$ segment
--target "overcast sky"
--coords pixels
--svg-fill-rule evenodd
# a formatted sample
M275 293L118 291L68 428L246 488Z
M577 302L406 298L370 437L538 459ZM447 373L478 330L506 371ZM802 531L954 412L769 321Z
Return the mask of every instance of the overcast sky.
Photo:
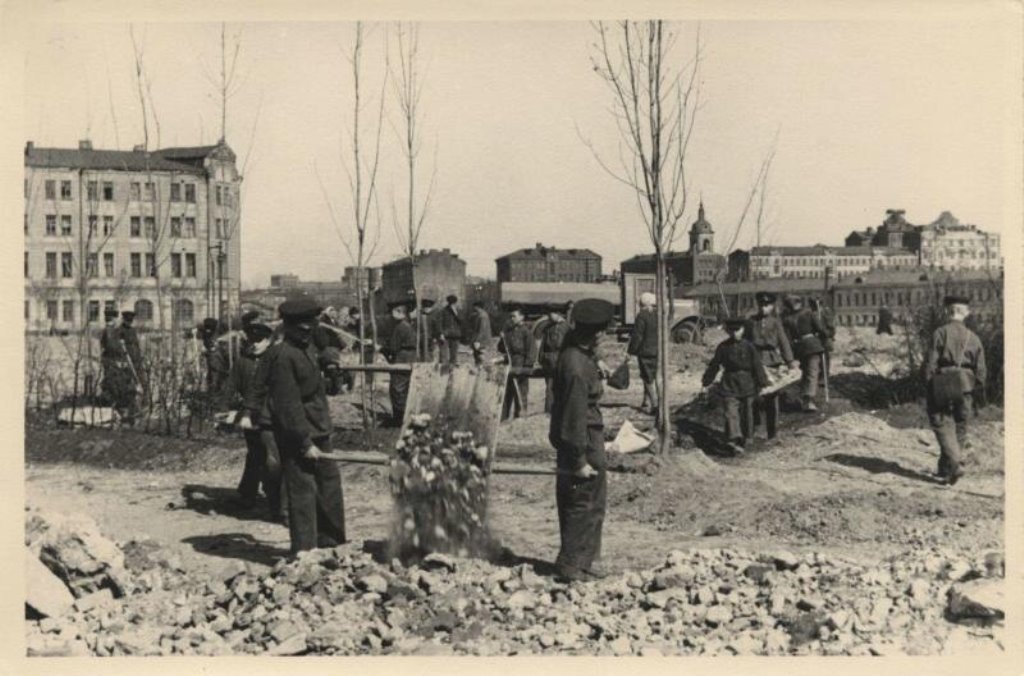
M747 191L777 128L780 132L776 158L769 180L768 241L778 244L840 244L849 230L879 225L887 208L905 208L912 223L930 223L944 210L996 233L1020 224L1005 196L1009 173L1007 143L1019 143L1019 122L1005 103L1016 27L1012 21L953 22L702 22L705 51L702 108L692 146L692 188L702 195L721 253L733 232ZM580 135L614 155L617 140L608 91L589 66L593 29L584 22L423 23L420 37L425 79L421 186L425 184L436 152L436 195L422 237L423 247L452 249L468 261L468 273L493 277L495 257L537 242L562 247L589 247L603 256L605 270L617 269L619 260L649 249L634 198L601 170ZM243 192L243 283L265 285L271 272L292 272L307 280L338 278L348 262L316 177L320 173L344 228L349 228L350 198L340 157L349 150L341 132L351 126L351 74L341 52L352 47L353 23L233 23L227 32L240 35L240 90L229 102L227 140L247 164ZM127 25L66 23L36 26L27 44L25 138L41 146L72 146L89 137L95 147L128 149L143 139ZM219 24L136 25L136 35L143 47L164 146L212 143L219 137L219 103L204 72L219 68ZM395 155L396 135L387 125L381 177L383 226L376 264L393 258L399 250L391 225L391 199L403 204L405 174ZM366 87L380 88L383 27L368 37ZM680 60L689 54L694 25L685 25ZM754 232L740 233L738 246L750 246Z

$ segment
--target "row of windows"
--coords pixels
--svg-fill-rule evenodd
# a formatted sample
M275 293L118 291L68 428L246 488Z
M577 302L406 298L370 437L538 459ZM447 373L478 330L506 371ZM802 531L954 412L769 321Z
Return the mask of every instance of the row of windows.
M752 259L754 265L764 267L774 262L774 266L777 270L780 265L784 267L822 267L826 265L851 266L870 266L873 259L869 257L853 257L841 256L834 259L818 258L791 258L773 259L769 257L756 257ZM908 255L909 256L889 257L885 259L891 262L905 263L916 262L916 256Z
M115 183L111 181L86 181L86 199L91 202L104 201L108 202L115 201ZM128 201L154 201L158 198L155 183L131 181L128 185ZM170 184L170 202L196 203L196 183L175 182ZM60 180L59 185L60 199L64 201L74 200L72 180ZM44 183L45 200L56 200L58 192L58 181L48 178ZM231 202L231 192L227 186L218 185L216 191L216 202L219 206L224 199L229 206ZM25 198L29 197L29 186L27 178L25 184Z
M59 236L66 237L73 235L73 216L68 214L61 215L47 214L45 218L45 235L53 237ZM197 226L195 217L170 217L169 222L169 237L191 239L197 237ZM116 227L114 216L106 216L89 215L87 219L88 237L95 237L101 233L105 237L112 236ZM134 238L142 237L144 231L146 237L151 239L157 236L156 221L154 217L130 216L129 235ZM226 239L230 225L229 220L217 218L215 222L215 236L221 239ZM26 214L25 223L25 233L28 234L28 219Z
M53 322L58 321L58 309L60 313L60 320L67 323L73 323L75 319L77 302L73 300L61 300L58 306L58 300L46 300L45 305L45 320ZM175 321L184 322L193 322L195 314L194 303L187 299L176 299L172 304L172 316ZM154 306L152 302L146 299L138 299L133 306L136 316L136 320L143 322L152 321L154 314ZM87 322L97 322L100 317L100 300L88 300L86 307ZM117 304L115 300L109 299L102 302L104 311L117 311ZM31 320L31 302L26 300L24 304L24 312L25 320Z
M45 252L45 278L52 279L63 278L67 279L74 277L74 258L72 252L59 252ZM169 257L171 276L175 278L197 278L197 255L193 253L171 253ZM156 277L157 268L155 255L151 253L130 253L130 276L134 278L142 278L144 269L147 277ZM86 277L95 278L101 276L100 255L96 253L89 253L86 258ZM115 256L112 252L102 253L102 273L104 277L111 278L116 276ZM29 278L31 274L29 252L24 253L24 277Z

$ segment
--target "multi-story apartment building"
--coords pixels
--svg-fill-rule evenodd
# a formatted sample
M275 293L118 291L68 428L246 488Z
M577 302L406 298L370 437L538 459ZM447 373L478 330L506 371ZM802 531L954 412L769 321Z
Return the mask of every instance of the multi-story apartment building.
M917 254L905 249L881 246L861 246L829 247L822 245L809 246L764 246L734 251L729 257L729 279L735 281L775 278L822 278L829 276L834 279L860 274L876 269L914 269L917 265Z
M923 267L945 270L1002 270L1002 261L999 235L982 231L974 225L961 224L950 212L944 211L935 221L920 228L920 240L919 261Z
M546 246L538 242L534 248L524 248L505 255L496 259L497 281L500 284L504 282L596 282L601 276L601 256L587 249L561 249Z
M94 150L89 141L81 141L77 149L38 148L28 141L24 152L25 318L28 330L70 330L101 322L104 309L134 310L140 327L171 328L190 325L206 316L226 316L238 308L240 281L240 176L235 165L235 155L226 144L147 151L139 147L131 151Z
M415 257L415 271L408 257L402 257L381 266L381 278L382 292L378 295L381 305L378 309L382 312L388 303L412 299L414 286L420 298L442 303L447 295L463 296L466 277L466 262L447 248L439 250L423 250Z

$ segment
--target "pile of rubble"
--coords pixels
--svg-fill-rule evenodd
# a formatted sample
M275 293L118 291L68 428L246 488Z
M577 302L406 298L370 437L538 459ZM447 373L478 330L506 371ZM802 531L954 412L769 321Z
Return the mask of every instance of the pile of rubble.
M486 519L488 492L487 472L489 452L487 445L476 445L472 432L449 429L445 423L434 423L428 414L412 415L408 427L396 444L396 450L390 464L390 484L396 512L390 542L395 553L403 558L434 552L449 553L465 556L486 553L490 545Z
M999 650L1003 616L1001 555L993 554L978 560L947 559L935 551L920 550L870 568L815 553L800 555L785 551L758 554L728 549L672 552L661 566L586 584L565 584L538 574L530 564L505 566L431 553L416 565L382 564L350 545L307 552L260 575L236 560L211 579L199 581L136 545L129 558L147 559L153 567L134 575L148 580L121 599L111 596L80 604L64 615L26 622L30 654L160 655L437 654L508 655L519 654L650 655L667 654L738 655L822 654L840 655L941 654L959 638ZM960 628L946 617L972 624Z

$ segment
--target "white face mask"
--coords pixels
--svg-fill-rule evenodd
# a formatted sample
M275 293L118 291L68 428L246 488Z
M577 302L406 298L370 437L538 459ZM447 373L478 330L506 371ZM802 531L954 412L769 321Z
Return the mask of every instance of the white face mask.
M270 346L271 340L270 336L261 340L257 342L252 344L252 351L254 355L259 355L266 351L266 349Z

